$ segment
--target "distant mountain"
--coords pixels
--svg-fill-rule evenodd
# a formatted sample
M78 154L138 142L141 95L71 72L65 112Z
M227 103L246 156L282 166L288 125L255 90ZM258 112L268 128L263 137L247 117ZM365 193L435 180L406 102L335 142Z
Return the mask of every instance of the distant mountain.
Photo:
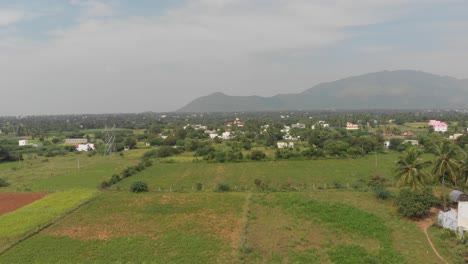
M417 109L466 108L468 104L468 79L462 80L446 76L440 76L419 71L404 70L385 71L355 76L331 82L319 84L299 94L282 94L271 97L249 96L231 96L220 93L214 93L210 95L198 98L182 108L177 112L224 112L247 111L270 111L293 110L315 110L332 108L341 109Z

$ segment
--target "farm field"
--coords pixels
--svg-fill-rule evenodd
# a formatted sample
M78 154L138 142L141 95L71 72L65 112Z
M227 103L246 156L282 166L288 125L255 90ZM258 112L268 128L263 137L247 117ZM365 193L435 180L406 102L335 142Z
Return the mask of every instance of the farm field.
M243 210L247 195L243 193L207 193L185 194L159 194L155 193L135 194L124 192L106 192L95 200L35 236L20 244L0 257L0 263L23 263L27 262L44 263L84 262L103 263L115 262L128 263L229 263L238 259L238 247L243 225Z
M0 192L27 191L41 192L48 191L60 191L76 189L91 189L95 190L99 183L108 178L114 173L118 173L125 167L137 164L142 152L141 150L125 152L125 157L116 155L108 156L103 156L99 155L89 156L83 153L79 154L71 154L61 157L54 157L26 156L24 161L0 164L0 177L6 179L11 185L4 188L0 188Z
M126 263L321 263L440 263L430 248L423 232L411 221L398 217L390 202L376 200L371 192L359 192L344 190L319 190L309 193L206 193L156 193L134 194L126 192L105 192L92 202L86 205L0 256L0 263L23 263L27 262L44 263L84 262L103 263L113 262ZM457 263L456 255L443 254L450 263ZM434 241L438 247L444 241Z
M4 214L15 210L33 202L43 197L48 194L46 193L0 193L0 216Z
M158 191L179 190L191 191L197 183L203 183L205 190L212 190L219 183L225 183L236 189L254 189L254 180L259 179L274 188L279 189L286 186L304 189L323 188L326 184L329 188L337 184L345 187L349 184L350 186L360 180L367 182L371 175L376 173L385 176L392 181L392 169L397 158L397 154L391 154L378 154L376 166L376 156L367 156L362 158L354 159L317 160L285 161L248 162L238 163L156 163L151 167L133 176L131 180L123 181L111 188L116 189L128 189L132 181L141 180L147 182L151 191Z
M2 227L0 230L0 252L26 235L39 229L45 226L52 221L66 213L75 207L85 202L95 196L97 192L95 191L82 191L59 192L50 194L30 204L8 213L0 216L0 226Z

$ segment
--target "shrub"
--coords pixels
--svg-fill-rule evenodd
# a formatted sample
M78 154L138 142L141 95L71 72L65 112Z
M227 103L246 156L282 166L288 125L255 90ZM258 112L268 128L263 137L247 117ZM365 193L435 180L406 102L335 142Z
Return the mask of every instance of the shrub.
M389 190L384 187L377 187L373 189L373 190L376 196L376 198L384 200L389 199L393 196L392 195L389 191Z
M7 182L6 179L2 178L0 178L0 187L6 187L10 185L11 184Z
M130 191L135 193L148 192L148 186L146 182L138 181L135 182L134 181L130 187Z
M219 183L217 186L216 190L219 192L229 192L231 189L229 185L224 183Z
M268 189L268 184L259 179L255 179L254 182L255 185L258 190L263 191L264 191Z
M384 187L387 183L387 179L383 176L376 174L374 175L372 175L370 181L369 179L368 186L371 187Z
M107 181L103 181L99 184L98 189L105 189L111 186L111 183Z
M266 154L262 151L258 150L253 150L250 155L250 159L253 160L259 161L264 159L266 158Z
M398 211L402 216L411 217L420 217L426 213L434 204L436 200L431 188L426 188L421 190L402 189L399 194L397 201Z
M196 190L198 191L202 191L203 189L203 184L201 183L197 183L196 186Z

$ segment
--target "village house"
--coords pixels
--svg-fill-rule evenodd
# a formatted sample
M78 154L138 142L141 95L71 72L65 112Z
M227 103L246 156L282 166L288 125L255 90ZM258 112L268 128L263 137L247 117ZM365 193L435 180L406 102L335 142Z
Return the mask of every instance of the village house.
M460 133L455 133L457 134L451 135L449 137L450 140L455 140L464 135Z
M18 144L20 145L18 146L25 146L29 145L29 143L27 139L22 139L24 140L19 140Z
M81 152L82 151L90 151L95 150L95 148L94 144L88 143L86 144L79 144L75 146L75 148L76 150Z
M436 120L430 120L428 124L430 126L432 126L435 132L446 132L448 128L448 127L447 123Z
M403 143L405 144L409 143L414 146L420 145L419 144L418 140L404 140Z
M350 122L347 122L346 125L346 129L349 130L357 130L359 129L359 125L358 124L354 124Z
M299 123L295 123L297 124L292 124L291 127L294 128L304 129L306 126L305 124Z
M468 195L458 190L453 190L450 194L450 198L454 203L458 203L457 209L450 208L450 210L446 212L440 211L438 217L438 221L439 225L443 227L451 230L456 232L461 237L465 236L468 229Z
M277 146L279 149L288 148L294 148L294 142L277 142Z
M321 120L319 121L315 124L311 126L312 131L313 130L317 127L319 127L328 128L329 126L329 124L328 123L324 123L326 122Z
M241 119L237 118L232 122L228 122L226 126L229 127L235 126L239 127L243 127L245 124L246 123L239 120Z

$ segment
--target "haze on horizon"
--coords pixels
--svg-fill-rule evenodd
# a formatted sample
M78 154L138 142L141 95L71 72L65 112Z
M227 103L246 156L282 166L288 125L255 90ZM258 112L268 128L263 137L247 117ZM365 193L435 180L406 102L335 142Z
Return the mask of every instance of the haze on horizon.
M410 69L468 79L468 0L354 0L156 0L78 0L62 1L3 0L0 4L0 87L1 91L0 116L11 115L89 113L160 112L176 110L197 97L216 92L222 92L231 95L253 95L270 96L281 93L295 93L303 91L321 82L330 81L354 75L385 70Z

